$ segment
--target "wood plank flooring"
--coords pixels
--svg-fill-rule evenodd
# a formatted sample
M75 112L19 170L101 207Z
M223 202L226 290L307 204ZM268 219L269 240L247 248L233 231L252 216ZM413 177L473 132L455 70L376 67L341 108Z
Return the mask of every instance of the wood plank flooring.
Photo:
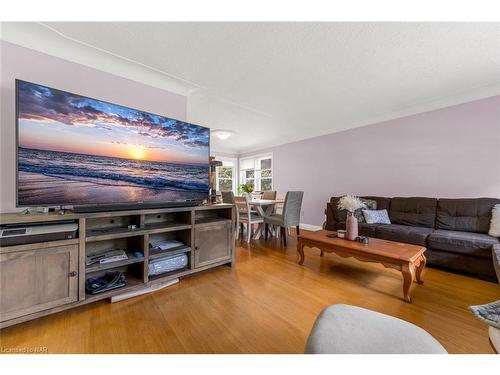
M403 303L401 273L376 264L368 264L327 254L322 259L317 249L305 248L306 259L303 267L298 265L294 238L290 238L288 248L284 249L277 240L255 241L249 246L242 242L237 248L237 262L233 268L223 266L183 280L175 286L147 295L113 304L103 301L3 329L0 333L0 348L47 347L48 353L301 353L315 318L324 307L336 303L352 304L392 315L409 321L425 329L441 342L450 353L493 353L488 341L487 326L475 319L466 308L470 305L486 303L500 298L500 287L496 284L428 268L424 272L424 285L413 285L413 304Z

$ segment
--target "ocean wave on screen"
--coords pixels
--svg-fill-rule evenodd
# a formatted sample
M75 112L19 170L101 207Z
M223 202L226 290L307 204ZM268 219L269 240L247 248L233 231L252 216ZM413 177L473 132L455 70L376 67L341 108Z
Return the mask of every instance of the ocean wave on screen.
M107 185L113 184L120 186L134 186L158 189L174 189L206 191L208 187L207 183L198 181L186 180L179 180L163 178L158 176L135 176L122 174L106 170L102 170L86 168L81 166L77 168L71 168L55 165L37 165L26 162L20 162L18 167L19 171L26 172L37 173L49 176L72 179L87 182L99 183Z

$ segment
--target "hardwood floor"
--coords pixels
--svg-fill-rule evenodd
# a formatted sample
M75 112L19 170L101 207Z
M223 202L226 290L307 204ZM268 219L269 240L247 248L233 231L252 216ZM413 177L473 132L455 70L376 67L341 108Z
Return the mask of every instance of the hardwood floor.
M306 258L303 267L297 264L296 241L291 237L286 250L279 245L279 240L255 241L248 247L243 241L237 249L237 262L233 268L225 266L183 280L175 286L147 295L113 304L103 301L3 329L0 333L0 346L3 353L6 348L47 347L48 353L301 353L315 318L324 307L336 303L352 304L392 315L409 321L425 329L441 342L450 353L493 353L488 341L487 326L474 318L467 309L469 305L486 303L500 298L500 286L494 284L429 268L424 271L424 285L414 285L412 294L413 304L403 302L401 273L376 264L368 264L327 254L321 258L317 249L305 248Z

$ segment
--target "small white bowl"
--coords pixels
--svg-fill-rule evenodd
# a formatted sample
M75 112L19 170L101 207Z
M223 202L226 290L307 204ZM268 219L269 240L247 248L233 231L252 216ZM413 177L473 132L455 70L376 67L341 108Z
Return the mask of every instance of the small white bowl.
M337 233L338 237L341 238L345 238L346 232L345 230L338 230Z

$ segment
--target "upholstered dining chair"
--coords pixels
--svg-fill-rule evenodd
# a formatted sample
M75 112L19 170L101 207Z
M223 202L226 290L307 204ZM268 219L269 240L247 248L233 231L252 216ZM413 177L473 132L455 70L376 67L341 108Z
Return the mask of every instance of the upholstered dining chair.
M243 225L246 224L247 228L247 243L249 243L252 235L252 229L254 224L260 224L264 222L263 217L256 213L252 211L249 203L251 199L248 194L244 194L241 198L236 196L234 198L237 209L239 212L239 221L242 233L243 231Z
M304 191L288 191L285 197L282 214L274 214L269 215L264 218L265 228L265 239L267 240L268 237L269 225L273 225L280 228L280 232L285 248L287 245L287 228L294 226L296 227L297 235L301 234L299 229L301 208Z
M235 239L238 240L239 238L239 231L240 223L239 214L239 210L236 204L235 199L234 193L231 191L222 191L221 194L222 198L222 202L234 205L233 210L234 208L235 224L234 230L235 232Z
M278 191L264 191L261 197L262 200L276 200L277 192Z

